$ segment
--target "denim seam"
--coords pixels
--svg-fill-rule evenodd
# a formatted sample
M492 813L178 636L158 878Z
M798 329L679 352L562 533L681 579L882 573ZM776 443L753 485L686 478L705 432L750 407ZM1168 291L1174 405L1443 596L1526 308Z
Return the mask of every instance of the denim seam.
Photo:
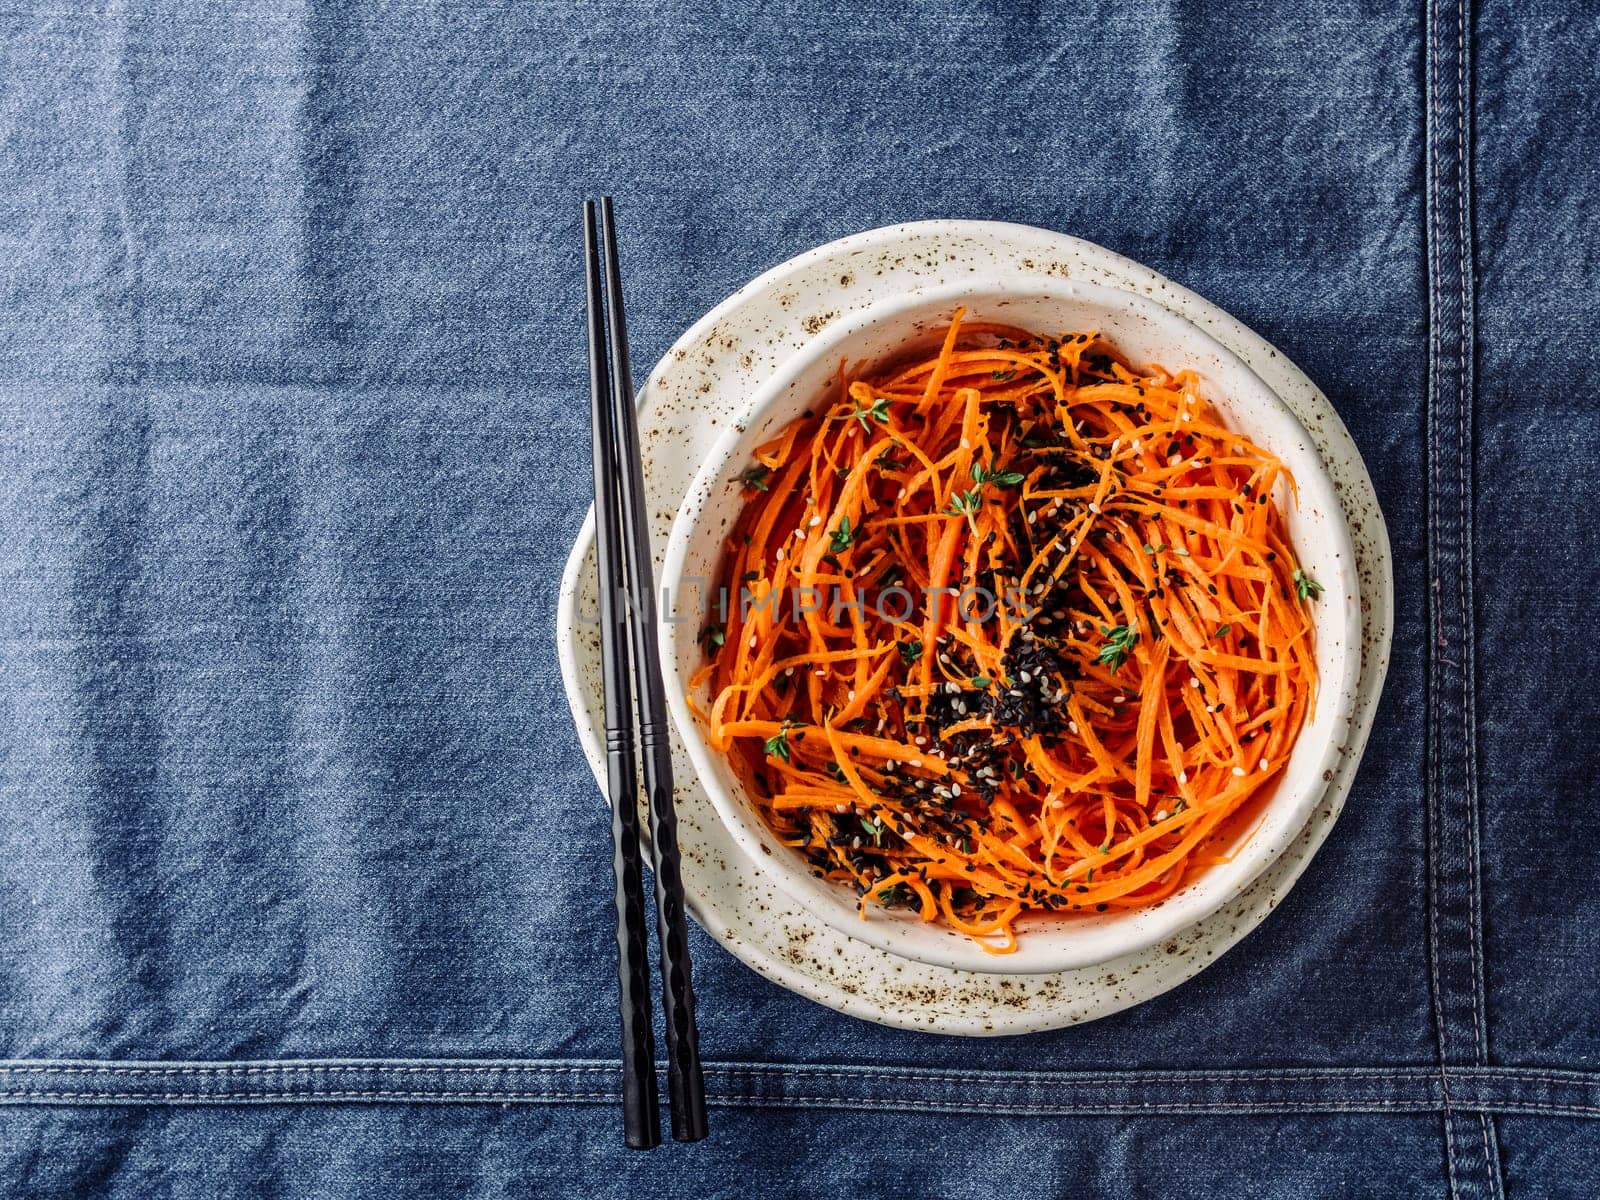
M1408 1064L1389 1066L1219 1070L1199 1073L1181 1070L1150 1072L948 1072L909 1066L892 1069L858 1068L845 1064L799 1065L713 1062L705 1065L707 1075L973 1084L1001 1086L1072 1086L1092 1084L1209 1084L1383 1080L1436 1080L1437 1068ZM0 1075L187 1076L209 1078L334 1074L429 1075L616 1075L615 1064L520 1061L396 1061L376 1059L360 1061L175 1064L108 1062L102 1065L11 1062L0 1066ZM1600 1074L1554 1067L1451 1067L1445 1074L1462 1082L1484 1079L1506 1082L1532 1082L1555 1086L1600 1088Z
M1475 336L1472 205L1472 11L1468 0L1428 0L1423 11L1427 23L1425 89L1425 227L1428 271L1429 377L1426 401L1430 620L1427 689L1429 743L1426 758L1429 834L1427 839L1429 966L1443 1103L1446 1164L1452 1196L1504 1196L1498 1149L1488 1116L1477 1112L1477 1138L1471 1138L1453 1088L1456 1063L1487 1065L1488 1047L1483 930L1481 801L1477 768L1471 488L1474 458L1473 427ZM1482 1146L1484 1175L1472 1163L1471 1141ZM1453 448L1442 445L1453 434Z
M1225 1084L1243 1082L1311 1082L1334 1080L1436 1079L1435 1068L1407 1066L1361 1068L1245 1069L1199 1073L1185 1071L1145 1072L960 1072L930 1071L912 1066L891 1070L824 1065L797 1067L779 1064L706 1063L706 1074L965 1084L1054 1086L1085 1084ZM435 1075L508 1074L615 1074L617 1067L607 1064L492 1063L391 1065L385 1059L362 1062L181 1065L107 1063L103 1066L88 1065L12 1064L0 1066L0 1075L188 1076L206 1078L331 1074ZM1564 1080L1512 1070L1492 1073L1504 1079L1534 1078L1542 1082L1600 1086L1600 1076Z
M1600 1117L1600 1072L1579 1072L1545 1066L1447 1069L1443 1078L1427 1064L1119 1072L952 1072L936 1069L816 1063L799 1066L753 1062L709 1063L706 1069L711 1102L719 1107L755 1109L833 1107L891 1112L1034 1116L1161 1115L1444 1114L1444 1084L1451 1083L1450 1113L1487 1119L1494 1112L1570 1118ZM336 1103L462 1105L485 1104L598 1104L616 1101L616 1065L602 1061L401 1059L236 1062L0 1061L0 1106L262 1106Z
M842 1093L776 1095L711 1093L707 1102L718 1107L798 1107L804 1105L834 1105L890 1111L963 1112L1052 1115L1153 1114L1304 1114L1350 1112L1426 1114L1443 1111L1442 1101L1421 1097L1309 1097L1301 1099L1238 1101L1186 1100L1145 1101L1108 1099L1054 1103L1019 1103L1000 1101L947 1101L851 1095ZM250 1091L209 1092L187 1091L150 1092L97 1090L2 1089L0 1102L37 1101L77 1104L113 1101L138 1104L246 1104L251 1106L338 1101L393 1101L456 1104L532 1102L617 1101L621 1095L613 1091L517 1090L318 1089L278 1097ZM1486 1114L1600 1116L1600 1106L1507 1098L1457 1103L1456 1108Z
M1468 840L1470 845L1469 882L1471 909L1468 926L1472 965L1471 997L1476 1043L1476 1061L1480 1066L1488 1061L1483 933L1481 809L1477 772L1475 631L1473 625L1475 543L1469 499L1474 453L1470 409L1475 399L1475 295L1471 211L1473 125L1469 125L1471 29L1467 0L1457 0L1458 41L1457 46L1457 200L1461 358L1458 375L1458 486L1461 555L1458 571L1462 664L1462 744ZM1502 1171L1489 1115L1480 1112L1478 1118L1491 1197L1504 1200Z
M1441 867L1440 738L1441 726L1436 699L1439 687L1439 640L1435 632L1439 590L1435 585L1440 547L1436 482L1439 476L1437 422L1434 401L1438 368L1441 362L1438 295L1439 261L1437 217L1437 148L1435 143L1438 57L1438 28L1435 16L1435 0L1426 0L1424 10L1427 38L1424 91L1425 216L1424 229L1428 264L1429 376L1425 400L1425 420L1430 484L1427 497L1430 599L1427 687L1429 695L1428 716L1431 726L1425 759L1428 834L1426 841L1427 892L1429 913L1428 963L1432 985L1432 1007L1439 1061L1439 1074L1443 1105L1444 1159L1451 1199L1460 1200L1456 1176L1451 1094L1446 1066L1449 1060L1448 1037L1440 969L1439 874Z

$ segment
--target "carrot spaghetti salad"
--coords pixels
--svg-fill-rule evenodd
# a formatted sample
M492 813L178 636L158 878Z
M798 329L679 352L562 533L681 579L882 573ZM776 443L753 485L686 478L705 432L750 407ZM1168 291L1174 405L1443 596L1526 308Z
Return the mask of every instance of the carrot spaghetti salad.
M746 504L727 541L718 621L703 632L709 660L693 680L710 698L696 709L777 837L807 859L814 873L855 887L863 910L900 907L969 935L997 954L1015 949L1017 919L1031 913L1100 913L1155 904L1231 852L1284 765L1312 702L1316 681L1308 608L1321 587L1298 569L1272 489L1294 483L1277 459L1224 426L1187 371L1132 370L1093 332L1045 338L1012 328L964 322L959 310L938 347L839 378L836 392L762 446L739 481Z

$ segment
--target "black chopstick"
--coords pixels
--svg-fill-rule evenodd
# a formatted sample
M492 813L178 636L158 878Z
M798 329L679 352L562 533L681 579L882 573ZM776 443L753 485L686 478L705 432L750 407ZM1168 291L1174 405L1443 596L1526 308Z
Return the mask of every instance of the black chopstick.
M611 410L617 470L617 492L622 514L622 540L630 607L630 634L638 725L638 744L647 799L655 884L673 1140L691 1142L707 1136L707 1117L692 980L664 689L659 660L652 560L618 256L611 198L600 198L601 241L604 254L612 369Z
M628 620L620 522L616 499L613 441L609 436L611 385L593 202L586 202L584 211L596 546L598 567L608 798L611 806L622 1046L622 1092L625 1143L631 1148L650 1149L661 1143L651 1012L648 939L644 902L626 625Z
M677 823L672 792L672 759L656 637L656 606L632 375L610 196L598 204L598 240L605 265L605 297L595 243L595 202L584 202L584 244L589 272L590 421L594 427L595 505L595 551L600 569L600 641L605 682L606 768L618 892L618 974L622 995L622 1099L629 1146L653 1146L660 1140L653 1075L646 1091L636 1054L651 1051L650 1016L638 951L643 949L642 878L638 864L638 806L634 733L628 699L634 701L656 879L656 933L661 951L662 1008L667 1023L667 1084L672 1102L672 1136L679 1141L698 1141L706 1135L706 1085L701 1068Z

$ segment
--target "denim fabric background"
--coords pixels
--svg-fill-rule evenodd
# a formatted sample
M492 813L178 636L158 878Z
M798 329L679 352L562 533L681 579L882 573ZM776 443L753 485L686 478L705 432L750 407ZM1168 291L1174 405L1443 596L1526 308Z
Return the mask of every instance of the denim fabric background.
M1597 503L1600 226L1599 20L1556 0L1434 4L938 3L212 3L8 4L0 14L0 1059L0 1191L9 1196L1327 1196L1590 1197L1600 1192L1600 854L1596 850ZM992 1043L933 1038L857 1023L783 992L696 940L714 1139L639 1156L619 1149L605 824L561 695L553 643L555 581L588 502L576 203L598 189L618 194L639 371L717 299L769 265L844 233L930 215L1001 218L1067 230L1144 261L1227 307L1288 352L1333 399L1367 458L1394 537L1399 619L1388 689L1363 769L1338 828L1285 905L1224 961L1160 1000L1085 1028Z

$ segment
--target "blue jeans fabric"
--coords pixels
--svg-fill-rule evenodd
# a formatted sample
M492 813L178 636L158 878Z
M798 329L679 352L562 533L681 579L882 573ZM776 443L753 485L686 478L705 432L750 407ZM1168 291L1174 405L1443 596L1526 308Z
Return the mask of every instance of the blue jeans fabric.
M1600 1191L1600 859L1592 840L1600 576L1594 549L1600 178L1596 19L1555 0L1458 4L936 3L231 4L149 0L94 9L23 3L0 12L0 1052L0 1192L18 1196L870 1195L875 1196L1592 1196ZM838 1016L772 986L698 935L695 948L714 1131L709 1143L630 1156L618 1138L606 827L563 702L553 647L555 581L588 502L576 200L600 189L618 194L637 364L642 371L700 313L759 270L841 234L921 216L994 217L1065 229L1142 260L1229 308L1291 355L1332 398L1368 461L1394 538L1398 618L1389 684L1363 768L1339 826L1292 895L1264 926L1189 985L1087 1028L988 1043L893 1031Z

